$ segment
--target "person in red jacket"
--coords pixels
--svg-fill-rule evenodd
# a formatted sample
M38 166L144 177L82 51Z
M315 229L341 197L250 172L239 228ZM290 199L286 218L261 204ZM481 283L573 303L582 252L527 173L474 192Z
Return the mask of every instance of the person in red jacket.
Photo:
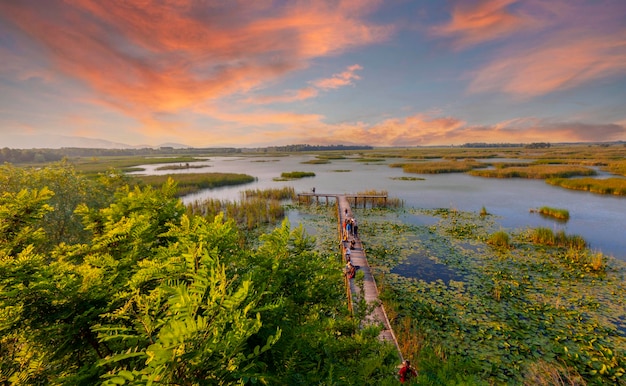
M408 382L413 378L417 376L417 373L415 369L411 367L410 362L409 360L405 360L404 362L403 360L402 366L399 371L399 376L401 384L402 383Z

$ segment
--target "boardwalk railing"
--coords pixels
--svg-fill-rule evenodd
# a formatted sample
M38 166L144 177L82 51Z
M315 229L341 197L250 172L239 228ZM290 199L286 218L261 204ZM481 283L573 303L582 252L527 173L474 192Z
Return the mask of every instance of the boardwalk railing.
M310 202L314 199L319 205L320 198L324 198L327 206L331 202L331 198L336 202L339 196L344 197L349 201L353 201L355 209L359 207L359 202L361 202L363 208L366 208L368 201L373 205L378 202L382 200L384 206L386 206L388 195L362 194L332 194L310 193L297 193L298 202L301 202L303 199L306 202Z

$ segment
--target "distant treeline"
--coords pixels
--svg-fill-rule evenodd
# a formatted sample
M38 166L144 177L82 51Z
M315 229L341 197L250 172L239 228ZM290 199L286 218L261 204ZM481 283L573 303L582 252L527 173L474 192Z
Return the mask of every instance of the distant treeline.
M466 143L460 147L473 148L490 148L517 147L521 147L533 149L538 148L550 148L551 144L542 142L538 143L522 144L524 143L485 143L482 142L478 143Z
M368 150L373 148L370 146L350 146L340 145L318 146L302 144L294 145L280 146L261 148L177 148L170 147L150 148L115 149L87 148L80 148L72 147L56 149L12 149L7 147L0 149L0 163L6 162L15 164L32 163L41 163L58 161L66 157L95 157L118 156L145 156L168 155L174 154L179 155L222 154L227 154L247 152L295 152L314 151L337 150Z
M362 145L364 146L358 145L351 146L341 145L317 145L299 144L294 145L276 146L259 149L259 151L270 152L294 152L317 151L344 150L348 151L357 150L370 150L374 148L372 146Z
M173 154L180 155L191 154L240 153L242 149L232 148L184 148L176 149L172 147L150 148L126 149L74 148L48 149L11 149L7 147L0 149L0 163L6 162L15 164L26 163L38 163L58 161L66 157L94 157L117 156L135 156L168 155Z

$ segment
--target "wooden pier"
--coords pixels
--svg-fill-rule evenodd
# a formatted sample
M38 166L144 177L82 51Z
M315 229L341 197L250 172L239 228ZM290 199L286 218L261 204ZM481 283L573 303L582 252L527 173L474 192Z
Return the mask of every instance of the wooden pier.
M361 202L363 208L366 208L368 201L373 204L381 200L383 201L383 206L386 206L387 202L387 195L379 195L357 194L332 194L310 193L297 193L298 203L302 200L307 200L311 201L314 199L318 205L321 198L325 199L326 206L333 202L338 202L338 198L341 197L345 198L348 202L353 201L355 209L359 207L359 202Z
M340 195L327 195L335 197L337 203L339 236L343 261L347 263L346 251L350 248L350 241L355 240L354 250L350 250L350 261L354 266L358 266L358 270L364 273L363 287L354 282L357 279L349 279L346 275L346 288L348 296L349 307L351 311L353 306L358 303L359 299L364 299L368 307L373 307L373 311L366 316L365 324L373 325L381 325L382 329L379 335L380 340L393 343L398 351L399 356L402 361L403 357L397 339L392 329L387 315L379 298L379 293L373 276L366 258L366 254L361 242L360 237L348 236L347 241L344 241L343 234L343 226L346 216L351 218L353 217L350 205L348 199L353 198L357 203L356 196ZM377 198L383 197L381 196L374 196Z

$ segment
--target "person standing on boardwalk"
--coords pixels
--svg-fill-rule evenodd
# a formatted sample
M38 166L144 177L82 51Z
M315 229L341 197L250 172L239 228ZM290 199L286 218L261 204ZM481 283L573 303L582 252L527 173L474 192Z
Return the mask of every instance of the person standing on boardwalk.
M410 362L409 360L405 360L404 362L403 360L402 366L399 371L399 373L400 383L404 384L410 382L413 378L417 377L417 373L415 369L411 367Z
M352 224L353 230L353 234L355 238L358 238L358 226L356 218L353 218L353 226Z

